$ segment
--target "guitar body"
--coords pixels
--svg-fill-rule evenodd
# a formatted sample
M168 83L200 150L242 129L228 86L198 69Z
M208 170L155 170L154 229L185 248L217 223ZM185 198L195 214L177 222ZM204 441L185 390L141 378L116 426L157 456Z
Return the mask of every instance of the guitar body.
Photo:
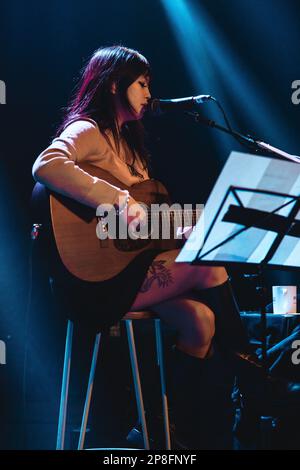
M107 238L101 241L97 236L96 229L98 221L95 210L68 198L54 193L50 193L50 208L52 225L56 244L61 260L67 269L75 276L86 281L102 281L110 279L118 274L139 254L145 250L154 249L168 250L176 248L177 244L176 239L164 240L141 239L133 240L129 238L125 240ZM170 202L167 191L161 183L155 180L147 180L130 187L126 186L106 171L89 164L80 164L80 168L92 175L104 180L122 189L127 189L132 197L138 202L142 202L149 206L154 203L161 204Z

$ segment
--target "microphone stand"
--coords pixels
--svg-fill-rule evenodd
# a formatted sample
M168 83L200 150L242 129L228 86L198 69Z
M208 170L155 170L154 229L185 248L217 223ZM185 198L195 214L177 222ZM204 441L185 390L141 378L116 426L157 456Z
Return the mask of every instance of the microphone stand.
M185 113L195 118L196 122L200 123L212 128L215 128L232 136L243 143L249 146L250 150L258 152L260 150L267 152L277 157L289 160L300 164L300 156L292 155L269 144L262 141L256 139L249 134L245 135L231 129L225 127L217 123L213 120L202 118L199 113L195 112L189 112Z
M265 277L264 275L266 266L279 245L284 236L287 235L300 209L300 197L298 197L295 205L291 212L287 218L286 230L278 236L276 242L266 257L258 266L258 271L256 276L260 285L257 289L260 295L261 331L262 357L262 364L266 375L268 374L267 355L267 330L266 307L266 298ZM200 123L212 128L215 128L232 136L238 140L241 144L245 144L250 150L256 152L263 151L276 157L298 163L300 164L300 157L290 154L260 140L256 139L250 135L245 135L217 123L213 120L202 118L198 112L186 112L186 114L192 116L198 124Z

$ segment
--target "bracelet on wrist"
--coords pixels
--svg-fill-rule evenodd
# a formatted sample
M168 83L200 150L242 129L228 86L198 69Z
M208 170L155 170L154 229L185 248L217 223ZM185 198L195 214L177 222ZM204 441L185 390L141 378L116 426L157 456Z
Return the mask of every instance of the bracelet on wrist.
M125 211L127 209L130 197L130 195L127 191L126 199L124 204L122 208L120 210L120 206L119 205L115 205L116 214L119 216L123 214Z

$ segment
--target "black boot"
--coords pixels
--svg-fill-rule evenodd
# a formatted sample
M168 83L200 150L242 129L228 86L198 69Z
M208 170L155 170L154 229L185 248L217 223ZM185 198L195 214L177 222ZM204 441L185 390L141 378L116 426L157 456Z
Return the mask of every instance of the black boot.
M224 283L215 287L197 291L197 299L207 305L215 313L215 334L214 338L223 353L228 355L235 364L238 373L239 368L246 373L251 373L263 376L263 369L260 361L253 351L251 347L246 329L241 319L239 309L234 296L229 279Z
M198 291L199 295L199 300L206 304L215 313L215 324L216 328L215 339L222 349L236 351L246 354L251 354L251 349L247 332L241 320L239 309L232 290L229 279L226 282L218 286Z
M232 449L233 408L231 396L234 380L234 375L226 359L216 349L205 359L195 358L174 348L172 369L171 394L173 408L175 429L175 441L172 448L185 449Z

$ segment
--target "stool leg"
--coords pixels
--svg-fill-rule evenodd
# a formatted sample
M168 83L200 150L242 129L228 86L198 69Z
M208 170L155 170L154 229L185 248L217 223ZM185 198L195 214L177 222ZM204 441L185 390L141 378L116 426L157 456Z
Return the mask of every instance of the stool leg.
M171 450L170 431L169 422L168 403L166 389L165 372L164 368L163 353L162 341L161 328L161 323L160 319L155 319L156 346L157 352L157 359L160 375L161 386L162 404L163 410L164 428L165 436L166 450Z
M145 412L142 394L141 387L140 376L138 366L134 337L132 324L132 320L125 320L129 349L133 376L135 392L136 399L139 417L140 422L142 426L142 430L144 443L144 449L150 450L148 433L145 416Z
M101 333L98 333L96 336L94 345L92 361L90 370L89 379L86 396L83 414L78 445L78 450L82 450L84 445L87 424L90 406L93 387L98 355L100 343Z
M269 450L272 449L272 435L274 427L274 418L271 416L261 416L260 419L260 431L261 445L261 449L265 450Z
M64 448L65 435L66 421L67 410L68 396L69 382L71 362L72 347L73 329L73 323L68 319L67 330L63 370L63 374L62 383L60 403L59 417L57 437L56 450L63 450Z

